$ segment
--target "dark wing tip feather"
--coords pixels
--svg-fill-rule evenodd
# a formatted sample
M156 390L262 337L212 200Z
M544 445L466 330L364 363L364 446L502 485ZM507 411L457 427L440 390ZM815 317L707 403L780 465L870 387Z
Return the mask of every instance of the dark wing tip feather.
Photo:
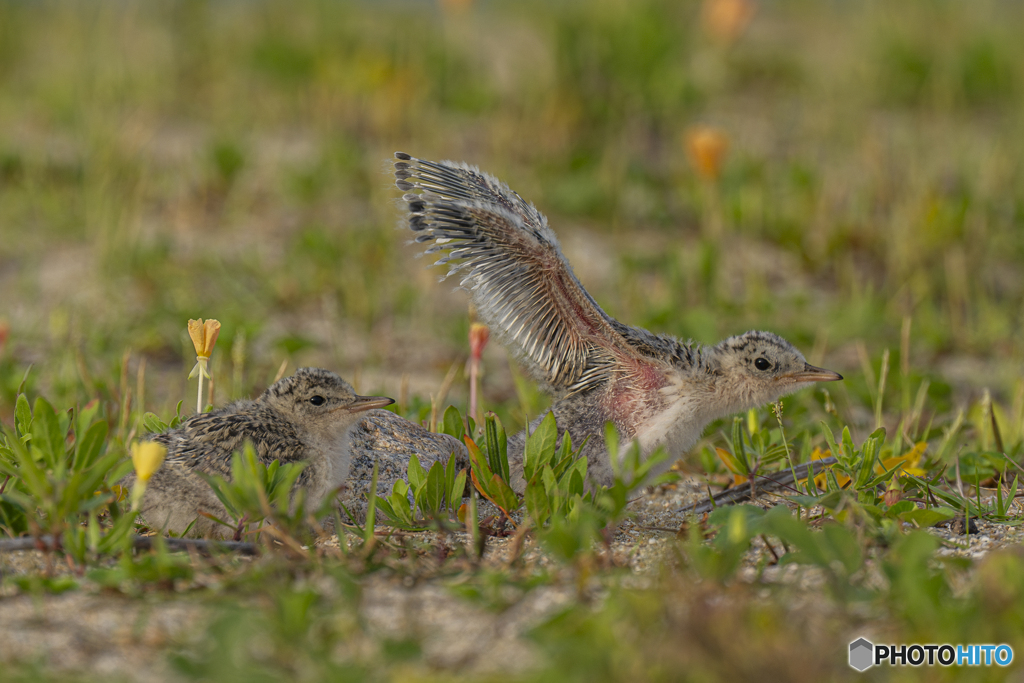
M411 160L413 158L408 154L403 152L397 151L393 154L395 158L400 160L407 161Z

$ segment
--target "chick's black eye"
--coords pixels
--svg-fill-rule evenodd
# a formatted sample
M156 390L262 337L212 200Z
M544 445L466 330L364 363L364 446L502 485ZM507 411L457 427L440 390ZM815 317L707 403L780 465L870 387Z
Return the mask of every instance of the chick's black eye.
M309 402L315 406L319 406L324 405L325 401L324 397L317 395L310 397Z
M764 358L759 358L755 360L754 364L757 369L762 371L769 370L772 366L768 360Z

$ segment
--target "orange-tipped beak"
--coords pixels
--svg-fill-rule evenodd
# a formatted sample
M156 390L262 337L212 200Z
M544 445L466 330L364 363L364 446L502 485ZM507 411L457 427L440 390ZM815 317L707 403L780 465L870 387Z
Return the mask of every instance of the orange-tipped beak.
M815 382L838 381L843 379L842 375L833 371L818 367L805 363L804 369L785 377L789 381L801 383L806 382Z
M395 400L388 397L372 396L356 396L354 402L338 409L353 413L365 412L372 409L381 408L395 403Z

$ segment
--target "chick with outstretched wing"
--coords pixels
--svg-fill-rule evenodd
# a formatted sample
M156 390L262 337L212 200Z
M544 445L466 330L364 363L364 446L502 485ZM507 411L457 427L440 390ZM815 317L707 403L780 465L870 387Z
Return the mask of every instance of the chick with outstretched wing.
M610 485L613 475L603 437L605 423L612 422L626 441L638 441L644 455L663 445L676 457L689 450L711 420L773 401L813 382L840 380L839 374L809 365L795 347L773 333L754 331L705 347L619 323L601 309L576 278L543 214L497 179L462 163L426 161L396 152L395 177L408 209L408 225L420 243L431 243L425 253L443 253L437 263L450 264L449 275L458 273L480 316L555 400L551 408L561 433L568 430L575 445L588 439L582 455L587 458L589 483ZM509 454L513 488L522 492L524 432L509 438Z

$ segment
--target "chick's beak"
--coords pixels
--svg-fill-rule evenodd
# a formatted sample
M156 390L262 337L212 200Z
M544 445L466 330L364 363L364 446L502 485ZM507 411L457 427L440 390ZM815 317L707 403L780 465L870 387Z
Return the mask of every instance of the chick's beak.
M818 367L805 363L803 370L790 374L786 378L793 382L815 382L838 381L843 379L842 375L833 371Z
M372 409L381 408L395 403L395 400L388 397L372 396L359 396L357 395L352 403L342 406L340 409L350 413L358 413L367 411Z

